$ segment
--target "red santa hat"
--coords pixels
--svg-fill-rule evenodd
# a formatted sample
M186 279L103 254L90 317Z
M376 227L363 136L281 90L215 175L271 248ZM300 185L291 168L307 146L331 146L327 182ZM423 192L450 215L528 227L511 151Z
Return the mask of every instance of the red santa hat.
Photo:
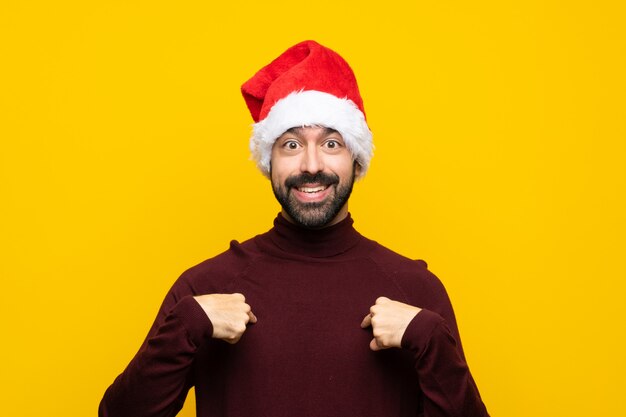
M372 133L367 125L363 103L353 71L345 60L334 51L313 41L305 41L291 47L242 85L241 91L254 121L253 132L250 142L252 156L259 168L265 175L269 177L271 151L275 140L290 128L306 126L322 126L334 129L341 134L354 159L361 166L360 177L366 172L373 153Z

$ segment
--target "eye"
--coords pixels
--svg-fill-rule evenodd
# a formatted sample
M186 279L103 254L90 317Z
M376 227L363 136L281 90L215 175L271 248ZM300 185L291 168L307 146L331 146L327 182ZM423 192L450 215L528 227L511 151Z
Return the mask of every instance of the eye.
M287 140L283 145L283 147L290 150L294 150L298 149L299 145L295 140Z
M325 146L330 149L337 149L341 147L343 145L338 140L334 139L330 139L325 142Z

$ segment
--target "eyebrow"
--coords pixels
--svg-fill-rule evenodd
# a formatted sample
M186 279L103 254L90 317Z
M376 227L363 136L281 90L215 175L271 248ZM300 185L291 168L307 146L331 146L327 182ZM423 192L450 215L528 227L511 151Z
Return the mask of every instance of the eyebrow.
M285 133L289 133L301 136L305 126L300 126L302 127L293 127L289 129L286 130ZM336 130L331 128L320 126L324 129L322 133L324 137L332 134L335 133L340 133Z

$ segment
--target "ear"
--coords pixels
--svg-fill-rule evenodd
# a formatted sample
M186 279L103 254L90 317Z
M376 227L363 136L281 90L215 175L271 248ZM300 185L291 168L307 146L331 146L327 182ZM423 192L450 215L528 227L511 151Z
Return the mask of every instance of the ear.
M354 174L355 178L358 178L360 175L362 168L360 164L355 160L354 163Z

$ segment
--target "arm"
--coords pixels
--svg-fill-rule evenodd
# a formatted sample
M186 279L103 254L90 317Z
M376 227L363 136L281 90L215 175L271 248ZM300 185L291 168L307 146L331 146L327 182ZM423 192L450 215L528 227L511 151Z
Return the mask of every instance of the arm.
M160 314L141 348L124 371L107 390L100 404L98 417L157 417L174 416L181 409L189 389L192 385L190 371L194 356L200 345L210 338L213 332L211 322L198 303L190 296L184 297L168 311L168 306L173 303L172 297L168 297L165 301Z
M192 364L196 353L200 347L212 338L221 339L229 343L236 343L244 333L248 322L256 323L256 319L242 294L210 294L194 297L184 296L162 319L158 318L143 345L126 369L107 390L99 408L99 417L166 417L175 416L182 407L188 391L193 384L191 377ZM171 293L166 299L161 311L166 311L172 297Z
M424 417L484 417L488 414L466 363L460 346L442 316L434 312L392 300L381 296L360 325L364 327L372 326L374 336L369 347L375 351L388 348L399 347L412 351L415 359L414 365L417 373L421 390L424 396Z
M458 344L446 322L440 315L428 310L421 310L409 324L402 338L401 347L413 351L415 359L415 368L420 381L420 387L424 395L424 415L430 417L439 416L482 417L489 416Z

